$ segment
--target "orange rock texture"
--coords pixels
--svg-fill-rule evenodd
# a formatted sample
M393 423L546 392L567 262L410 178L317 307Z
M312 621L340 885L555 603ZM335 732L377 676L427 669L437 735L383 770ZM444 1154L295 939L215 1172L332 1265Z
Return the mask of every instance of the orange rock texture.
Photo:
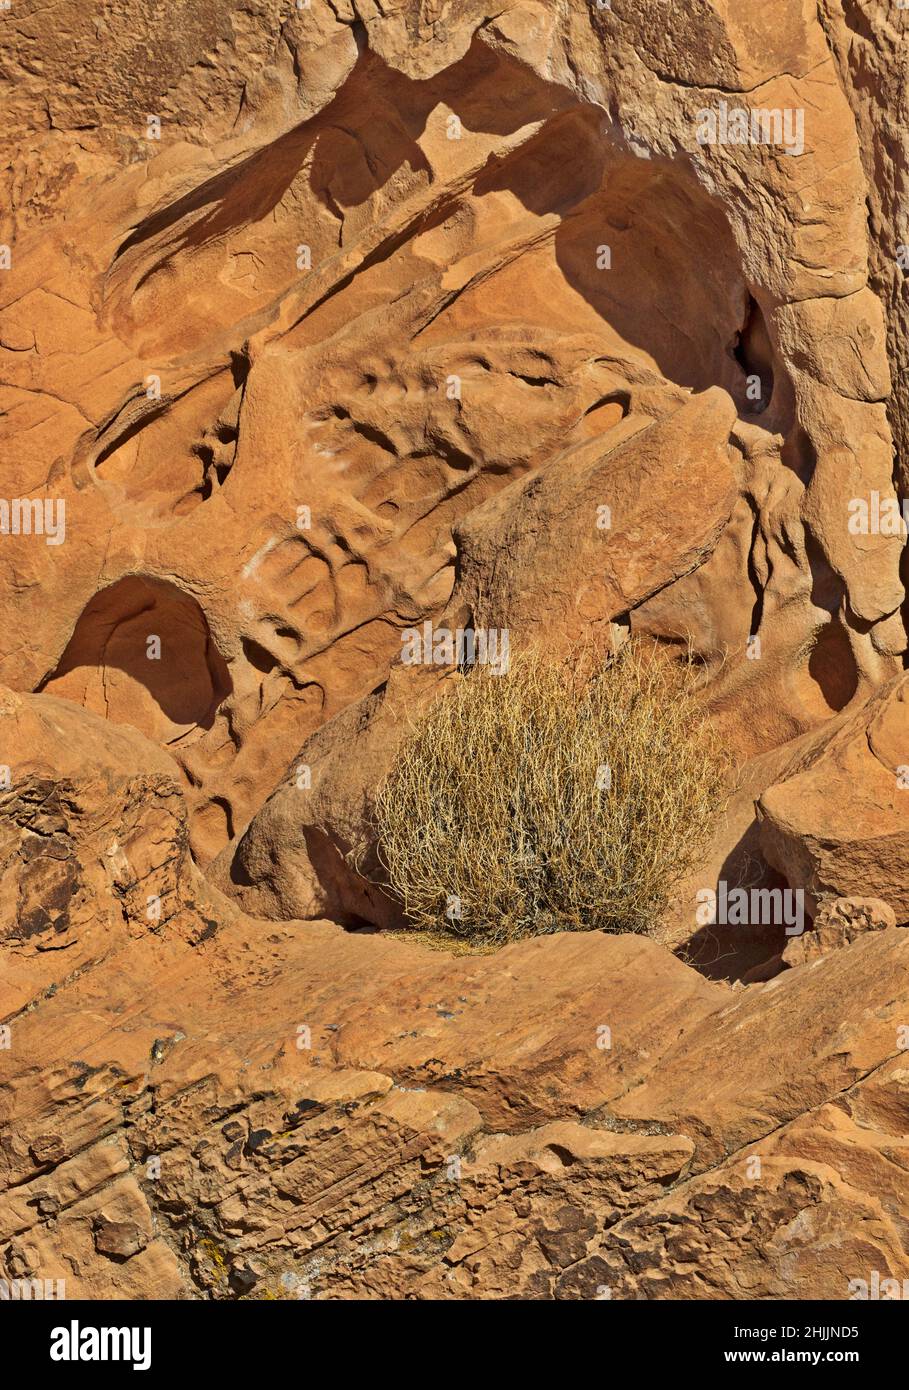
M857 0L395 0L175 0L166 6L15 0L0 16L0 856L0 1278L65 1280L69 1297L149 1299L847 1299L851 1280L909 1277L909 727L903 499L909 497L907 9ZM691 652L703 668L703 702L737 769L706 860L684 882L650 938L578 931L521 942L487 954L439 952L413 936L380 872L371 809L413 714L438 697L452 666L402 662L402 639L429 630L490 629L558 650L607 634ZM705 920L698 905L727 891L801 896L808 930L794 939L783 919Z

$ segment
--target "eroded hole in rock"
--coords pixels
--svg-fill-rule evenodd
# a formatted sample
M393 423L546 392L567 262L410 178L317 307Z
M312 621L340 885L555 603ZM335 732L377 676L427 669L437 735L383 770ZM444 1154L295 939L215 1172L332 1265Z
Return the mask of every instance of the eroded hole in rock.
M754 297L749 294L746 317L742 329L736 336L733 353L745 376L744 400L742 407L744 414L762 415L771 405L774 386L773 351L763 314Z
M835 619L820 629L809 655L806 668L810 683L805 686L805 695L820 715L828 715L844 709L855 695L858 687L858 674L847 633L840 622Z
M146 576L129 576L98 592L83 611L57 667L38 689L76 702L117 723L132 725L160 744L171 744L199 737L212 725L218 707L232 689L228 668L212 639L204 613L195 599L171 583Z

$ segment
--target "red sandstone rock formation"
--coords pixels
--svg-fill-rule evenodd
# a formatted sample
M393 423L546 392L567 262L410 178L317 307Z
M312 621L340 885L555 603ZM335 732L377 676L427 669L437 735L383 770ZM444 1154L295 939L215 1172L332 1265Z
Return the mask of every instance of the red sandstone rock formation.
M872 1268L908 1277L909 824L902 524L880 525L906 496L906 394L906 13L846 0L768 6L449 0L253 0L107 9L16 0L0 29L5 128L0 231L0 1126L0 1274L66 1279L69 1296L395 1298L842 1298ZM648 939L573 932L478 955L441 954L385 929L407 926L379 871L370 810L413 713L443 692L447 670L401 665L402 632L424 624L495 627L554 647L609 632L690 648L704 665L703 701L739 768L712 847ZM804 892L810 932L794 941L776 924L704 925L697 894L728 880L747 892Z

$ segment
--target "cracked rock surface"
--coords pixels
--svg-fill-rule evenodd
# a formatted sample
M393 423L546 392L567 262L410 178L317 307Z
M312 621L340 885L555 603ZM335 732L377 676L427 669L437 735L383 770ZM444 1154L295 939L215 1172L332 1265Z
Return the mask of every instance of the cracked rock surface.
M909 1142L904 1135L909 1082L901 1041L909 1011L909 933L890 925L760 985L737 987L705 979L659 944L642 937L573 932L516 944L490 955L453 956L381 934L352 933L331 922L269 924L243 916L204 884L188 853L185 814L171 814L179 774L139 772L157 756L137 734L97 758L97 778L77 785L48 767L73 731L49 727L58 708L78 719L85 744L105 730L98 718L39 697L7 697L12 719L48 707L48 764L4 810L4 824L37 835L35 806L74 862L69 922L51 921L15 940L3 993L11 1034L2 1090L2 1260L11 1277L65 1277L70 1296L388 1298L843 1297L856 1268L906 1273ZM132 898L154 889L164 905L159 920L138 932ZM6 877L27 883L30 863L60 861L48 843L42 856L8 853Z

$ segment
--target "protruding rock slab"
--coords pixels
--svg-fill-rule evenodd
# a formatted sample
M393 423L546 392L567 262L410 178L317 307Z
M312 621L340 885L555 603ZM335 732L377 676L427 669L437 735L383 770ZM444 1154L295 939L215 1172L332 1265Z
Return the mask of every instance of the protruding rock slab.
M779 780L764 792L758 803L762 849L768 861L783 873L792 887L804 889L811 905L822 896L880 898L892 908L899 923L909 922L909 675L885 684L862 708L820 733Z

